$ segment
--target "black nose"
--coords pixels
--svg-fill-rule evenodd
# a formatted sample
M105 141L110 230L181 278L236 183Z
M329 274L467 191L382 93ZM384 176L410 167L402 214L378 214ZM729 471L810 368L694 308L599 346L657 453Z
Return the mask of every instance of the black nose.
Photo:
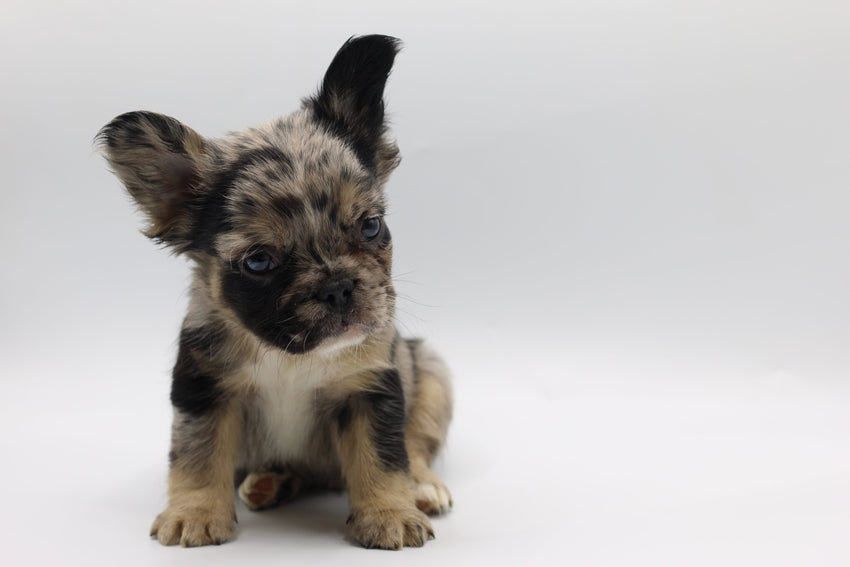
M352 294L354 287L353 281L349 279L343 279L332 283L324 287L319 293L317 297L319 300L327 304L330 309L338 313L342 313L351 307L352 299Z

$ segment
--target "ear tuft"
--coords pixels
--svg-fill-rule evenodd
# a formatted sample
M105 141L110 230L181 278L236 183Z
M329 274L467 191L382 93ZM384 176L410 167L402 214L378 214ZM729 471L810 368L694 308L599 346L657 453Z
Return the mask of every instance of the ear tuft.
M338 51L325 74L318 94L304 103L313 110L317 119L348 141L363 164L380 175L392 166L388 163L378 163L390 154L393 166L398 161L397 148L392 144L387 144L383 137L386 130L383 95L385 86L401 43L397 38L380 35L351 37Z
M100 146L113 170L151 222L144 234L152 238L181 249L187 246L190 238L191 222L188 205L195 194L201 178L200 170L205 148L204 139L194 131L173 118L150 112L139 111L122 114L101 129L96 138L96 143Z

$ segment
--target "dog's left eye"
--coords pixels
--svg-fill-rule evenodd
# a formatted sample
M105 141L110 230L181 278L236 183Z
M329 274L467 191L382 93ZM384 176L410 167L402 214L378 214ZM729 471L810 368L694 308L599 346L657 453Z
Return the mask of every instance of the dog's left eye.
M268 252L262 251L254 254L248 257L244 260L244 266L250 273L261 274L268 272L277 267L277 262Z
M361 235L365 241L369 241L374 239L380 234L382 226L381 217L372 217L364 220L361 226Z

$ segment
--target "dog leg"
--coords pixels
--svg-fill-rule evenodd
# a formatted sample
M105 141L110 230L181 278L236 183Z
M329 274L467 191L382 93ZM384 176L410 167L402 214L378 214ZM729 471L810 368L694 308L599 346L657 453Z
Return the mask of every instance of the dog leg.
M303 479L286 471L261 470L249 473L238 489L238 495L248 509L256 511L273 507L282 502L291 500L301 493L305 488Z
M185 547L220 544L232 537L235 531L235 517L233 473L241 430L241 414L236 403L230 403L207 415L193 416L175 410L169 478L169 504L152 525L151 534L165 545L179 544Z
M444 444L452 412L452 395L449 383L449 373L442 360L418 341L408 341L414 364L416 390L412 402L409 407L406 428L406 445L410 461L411 476L414 483L414 495L416 506L428 515L436 515L448 512L453 503L449 490L437 474L432 471L430 467L435 457Z
M395 369L375 373L371 387L365 393L353 396L339 415L339 434L338 445L343 474L351 501L351 512L348 521L352 538L366 548L400 549L404 546L421 546L434 535L428 517L414 505L413 486L410 476L410 465L404 440L404 397L398 373Z

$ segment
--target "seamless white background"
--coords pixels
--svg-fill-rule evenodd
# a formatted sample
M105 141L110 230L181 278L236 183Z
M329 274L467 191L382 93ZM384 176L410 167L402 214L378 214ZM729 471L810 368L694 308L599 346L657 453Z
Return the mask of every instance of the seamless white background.
M465 565L839 566L850 564L850 159L850 7L843 1L440 2L123 2L6 0L0 7L0 160L2 164L0 308L0 505L0 557L9 565L234 565L386 563ZM169 373L186 298L188 267L139 235L140 219L91 144L97 129L121 112L143 108L169 114L211 137L291 112L316 85L343 40L361 33L393 34L406 42L387 89L388 109L405 160L389 184L402 329L434 341L456 373L457 409L449 445L438 466L455 495L456 510L435 522L438 539L424 548L395 554L361 550L345 540L346 498L332 494L261 515L240 509L238 539L219 548L165 549L145 536L164 500L169 420Z

